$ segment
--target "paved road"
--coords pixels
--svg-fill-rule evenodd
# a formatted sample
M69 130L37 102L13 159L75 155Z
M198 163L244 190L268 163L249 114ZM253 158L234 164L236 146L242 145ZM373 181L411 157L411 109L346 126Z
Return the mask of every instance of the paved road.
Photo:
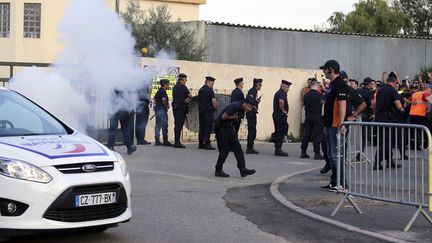
M189 144L185 150L164 147L140 146L137 152L130 156L125 155L132 178L133 191L132 195L134 216L130 223L125 224L101 234L84 234L70 233L53 234L11 239L14 242L168 242L304 242L319 241L320 237L315 231L321 228L316 221L297 220L303 217L279 205L268 193L268 185L276 178L291 173L321 166L321 161L299 160L299 144L286 145L291 153L289 159L273 156L273 144L260 144L256 147L262 153L258 155L246 155L247 167L258 170L255 175L241 179L232 153L226 163L225 171L230 174L231 178L215 178L213 174L217 151L196 150L196 144ZM334 228L329 240L351 239L358 236ZM317 226L304 228L299 222ZM290 224L279 224L277 220L294 222ZM304 237L306 233L316 237ZM117 148L122 153L126 152L121 148ZM250 207L251 203L260 205ZM254 216L257 210L259 217ZM282 215L284 220L277 216Z

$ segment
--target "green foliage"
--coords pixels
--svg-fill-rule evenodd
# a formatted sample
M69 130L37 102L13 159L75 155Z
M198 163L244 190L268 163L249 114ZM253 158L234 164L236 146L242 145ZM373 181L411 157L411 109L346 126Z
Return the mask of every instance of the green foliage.
M410 34L415 34L421 36L432 36L432 0L399 0L402 9L410 18L411 23L414 27L407 32Z
M412 27L409 16L403 12L399 3L395 1L394 3L390 5L384 0L362 0L354 5L355 10L345 15L343 12L335 12L328 20L328 22L332 31L375 34L382 34L391 35L404 33L408 30L412 29Z
M148 9L147 11L141 9L137 0L129 0L126 11L121 15L126 24L131 28L132 34L136 40L136 50L148 57L155 57L161 50L170 53L174 52L179 60L201 61L204 57L206 52L206 47L202 44L197 42L195 37L196 35L195 31L189 29L179 21L174 22L170 13L169 8L165 5L158 6L155 8ZM147 49L142 53L143 48Z
M422 80L423 82L427 82L428 80L432 81L432 65L428 67L423 67L420 69L420 73L416 75L415 74L414 80L419 80L419 77L421 73Z

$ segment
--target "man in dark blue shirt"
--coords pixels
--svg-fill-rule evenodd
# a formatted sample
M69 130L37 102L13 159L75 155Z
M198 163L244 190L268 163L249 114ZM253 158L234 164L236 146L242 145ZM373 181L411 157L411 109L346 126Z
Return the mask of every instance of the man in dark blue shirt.
M274 134L275 152L275 156L288 156L288 153L282 151L282 145L284 137L288 131L288 115L289 107L287 98L287 94L292 83L283 79L279 90L275 93L273 103L273 114L272 114L275 130Z
M231 103L234 102L239 101L243 101L245 97L244 98L244 94L242 90L244 86L244 82L243 78L238 78L234 80L236 87L231 93ZM244 113L240 111L239 116L239 118L235 123L234 125L237 135L240 127L241 121L244 117Z
M256 129L257 121L258 105L260 101L260 100L257 96L259 90L261 90L263 80L258 78L254 78L253 82L253 86L248 92L247 97L250 97L253 101L254 99L255 103L251 111L246 113L246 117L248 122L248 127L247 148L246 153L251 154L256 154L260 153L258 151L254 149L254 141L256 137L257 130Z
M219 153L218 159L215 168L215 177L228 177L230 176L223 171L223 165L230 151L234 152L237 162L237 166L240 171L241 178L253 174L257 171L247 169L245 164L245 160L241 145L239 142L237 135L234 128L234 122L238 119L238 115L241 111L245 112L250 111L254 102L251 99L247 98L243 101L236 101L225 107L218 117L215 127L216 136Z
M155 95L154 100L155 98L155 104L154 108L156 117L155 136L155 146L161 146L159 145L168 146L173 146L168 140L168 116L167 112L169 108L169 100L167 95L166 90L169 86L169 80L165 79L161 79L160 82L161 87L160 88ZM162 129L163 138L163 142L161 145L159 138L161 129Z
M188 113L188 106L192 98L192 96L188 88L186 87L187 77L185 74L182 73L178 75L178 81L173 88L173 100L172 104L173 108L174 121L175 125L174 130L175 139L174 148L185 148L185 146L181 143L180 138L183 127L186 120L186 117Z
M323 125L321 117L322 111L322 106L324 102L324 98L322 94L318 91L319 85L317 79L311 79L310 91L304 95L303 99L303 103L305 108L306 119L305 120L304 135L302 139L301 150L302 150L300 158L309 158L309 155L307 155L307 150L310 137L312 136L313 146L315 154L314 159L319 160L325 159L320 152L320 143L322 138L323 132Z
M198 93L199 103L199 149L211 150L215 150L215 148L211 146L210 141L210 136L212 131L213 125L214 116L213 115L216 110L218 106L218 103L215 96L213 89L215 78L208 76L205 79L205 83Z

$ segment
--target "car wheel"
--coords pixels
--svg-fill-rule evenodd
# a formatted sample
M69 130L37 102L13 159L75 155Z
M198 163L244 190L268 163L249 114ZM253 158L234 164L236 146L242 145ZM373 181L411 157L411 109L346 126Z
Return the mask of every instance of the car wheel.
M110 227L107 226L96 226L92 227L89 227L80 229L79 231L82 233L90 233L88 234L97 233L101 233L105 231Z

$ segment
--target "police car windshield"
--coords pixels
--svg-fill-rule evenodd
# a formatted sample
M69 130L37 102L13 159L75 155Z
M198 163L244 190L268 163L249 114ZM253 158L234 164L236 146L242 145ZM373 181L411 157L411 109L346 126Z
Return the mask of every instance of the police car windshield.
M23 136L56 134L57 135L68 134L66 127L45 111L24 97L10 90L0 90L0 137L11 136Z

